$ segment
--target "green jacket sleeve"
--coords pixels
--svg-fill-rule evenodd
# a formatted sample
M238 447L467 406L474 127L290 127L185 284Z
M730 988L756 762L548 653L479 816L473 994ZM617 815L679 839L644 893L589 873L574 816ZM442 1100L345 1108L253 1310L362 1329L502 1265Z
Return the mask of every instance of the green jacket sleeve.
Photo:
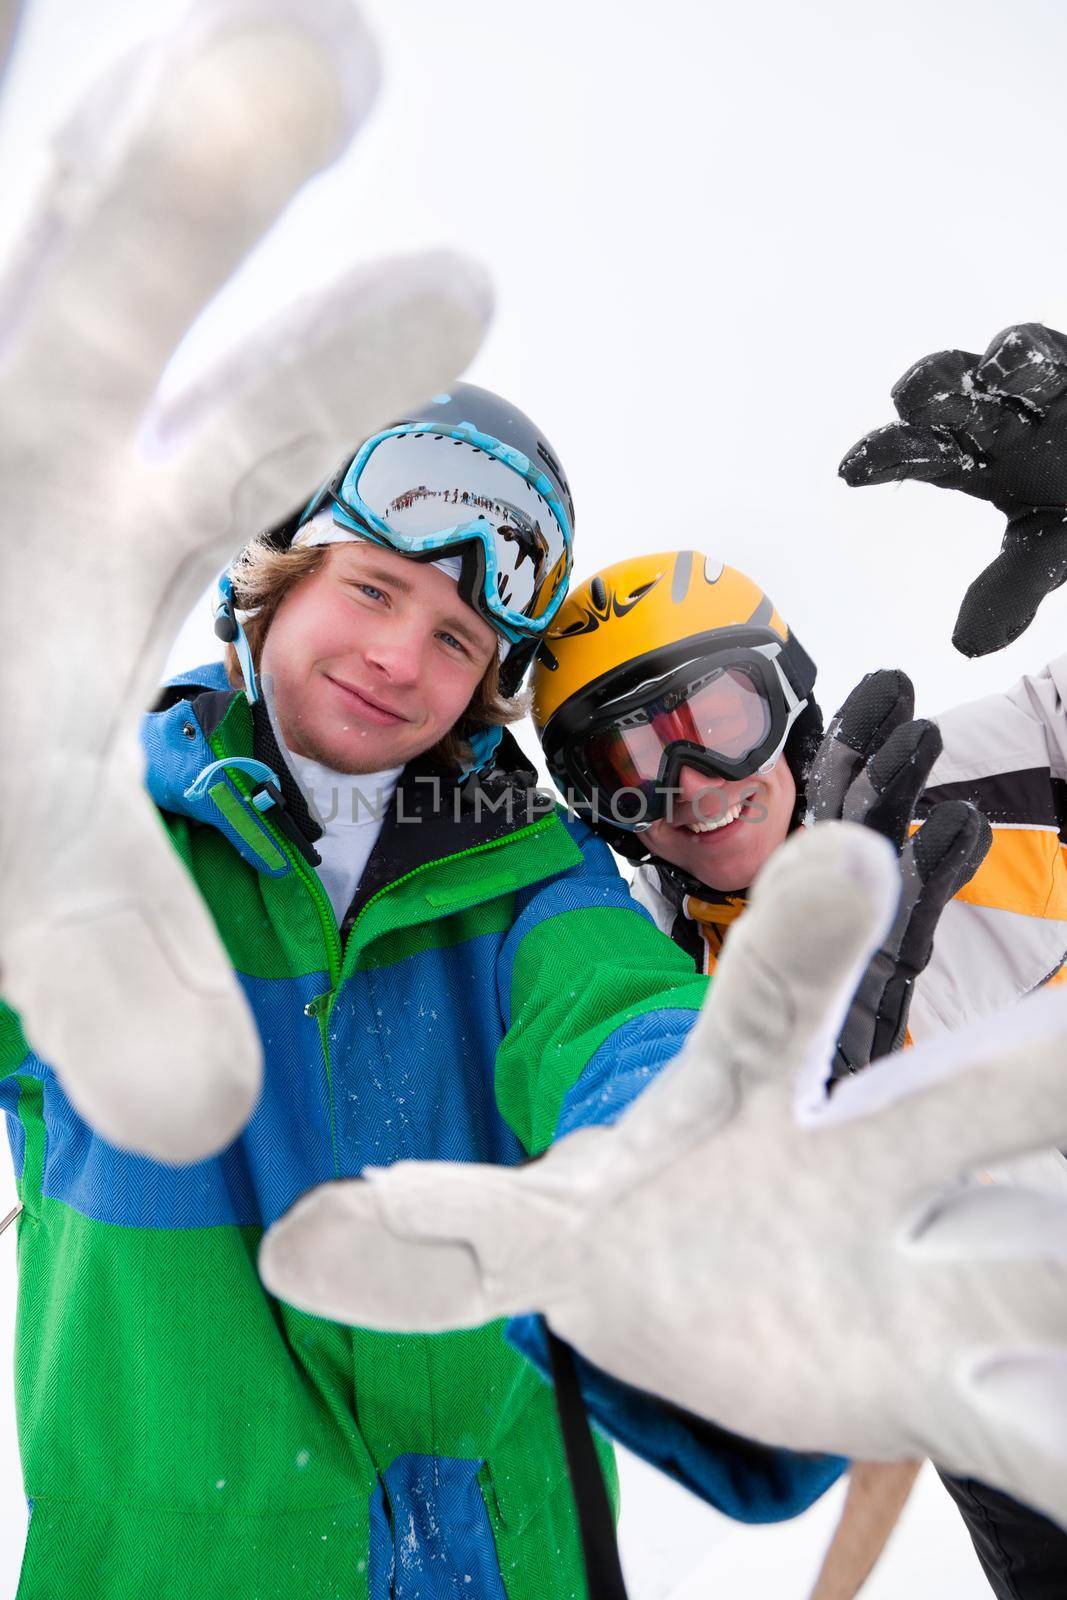
M500 1002L508 1029L496 1060L496 1093L500 1111L531 1156L541 1153L553 1138L581 1126L611 1121L681 1048L705 992L707 979L695 976L692 964L631 898L606 846L581 825L568 824L582 852L582 864L525 894L500 958Z

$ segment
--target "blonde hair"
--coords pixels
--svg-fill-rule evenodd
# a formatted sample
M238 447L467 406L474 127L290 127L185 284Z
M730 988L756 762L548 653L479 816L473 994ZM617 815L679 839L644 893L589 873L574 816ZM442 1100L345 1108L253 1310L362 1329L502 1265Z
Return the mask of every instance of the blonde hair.
M320 570L332 545L280 550L259 537L247 545L231 569L236 606L245 613L243 627L257 672L265 637L284 598L298 584ZM527 711L527 697L524 693L509 699L500 693L500 661L496 649L461 718L429 753L447 767L462 768L470 759L470 738L482 728L507 725L520 719ZM227 676L234 689L243 687L243 676L234 644L226 644L224 659Z

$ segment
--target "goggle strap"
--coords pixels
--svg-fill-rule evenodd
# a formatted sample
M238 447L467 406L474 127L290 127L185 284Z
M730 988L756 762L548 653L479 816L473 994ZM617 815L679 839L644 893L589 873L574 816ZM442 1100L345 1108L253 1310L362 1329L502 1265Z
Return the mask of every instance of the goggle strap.
M254 705L259 698L258 685L251 649L245 632L237 614L232 581L228 570L222 573L218 579L216 601L214 612L214 630L218 638L234 647L242 673L249 705Z

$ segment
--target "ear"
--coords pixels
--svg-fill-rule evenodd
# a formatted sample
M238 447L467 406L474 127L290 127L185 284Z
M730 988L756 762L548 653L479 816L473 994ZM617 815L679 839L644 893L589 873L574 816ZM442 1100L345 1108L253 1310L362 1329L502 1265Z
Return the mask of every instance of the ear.
M551 1198L532 1179L538 1168L510 1169L468 1164L403 1162L387 1169L369 1169L365 1178L322 1185L303 1198L266 1234L259 1255L259 1271L266 1286L281 1298L319 1315L378 1330L431 1332L473 1327L503 1316L536 1309L536 1260L560 1238L570 1208L564 1194Z

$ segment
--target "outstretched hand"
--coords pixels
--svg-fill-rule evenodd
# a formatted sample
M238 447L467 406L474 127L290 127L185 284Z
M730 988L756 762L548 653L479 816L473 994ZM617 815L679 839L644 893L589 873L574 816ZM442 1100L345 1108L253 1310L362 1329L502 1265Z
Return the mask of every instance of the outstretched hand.
M993 835L987 819L972 805L958 799L937 804L918 832L913 831L919 801L943 743L936 723L914 718L914 689L904 672L884 669L865 675L833 717L806 782L806 825L832 820L857 821L889 840L900 860L901 892L897 912L885 940L871 958L849 1006L835 1054L833 1076L845 1076L892 1052L904 1042L914 982L929 963L938 922L946 904L971 878L989 850Z
M473 1326L501 1316L541 1310L557 1333L602 1370L754 1440L867 1460L931 1457L952 1472L993 1484L1067 1522L1067 1207L1013 1187L959 1187L959 1175L1013 1154L1067 1140L1067 997L1052 992L1017 1006L998 1023L909 1050L893 1072L860 1074L798 1115L797 1080L821 1084L854 982L893 919L899 870L891 848L871 830L842 823L795 834L771 859L727 945L703 1009L681 1054L612 1127L581 1130L523 1169L411 1161L312 1191L269 1231L260 1254L261 1276L272 1291L314 1312L377 1329L430 1331Z
M453 256L420 257L360 267L283 313L170 404L159 402L158 381L190 324L307 180L343 152L375 97L377 52L346 0L199 0L174 36L129 55L97 85L58 142L52 174L0 291L0 646L4 653L0 682L0 993L18 1012L31 1046L54 1067L75 1107L112 1143L175 1162L203 1158L236 1136L256 1102L260 1073L258 1037L213 923L145 796L138 729L181 621L211 578L252 534L287 513L370 427L449 383L474 355L489 315L489 296L479 269ZM0 0L0 38L14 15L11 0Z
M1044 596L1067 581L1067 336L1037 322L1009 327L996 336L982 356L961 350L939 351L915 363L896 384L891 394L900 419L865 435L846 455L838 472L852 487L913 478L991 501L1008 518L1000 555L972 582L962 602L952 642L966 656L981 656L1004 647L1026 630Z

